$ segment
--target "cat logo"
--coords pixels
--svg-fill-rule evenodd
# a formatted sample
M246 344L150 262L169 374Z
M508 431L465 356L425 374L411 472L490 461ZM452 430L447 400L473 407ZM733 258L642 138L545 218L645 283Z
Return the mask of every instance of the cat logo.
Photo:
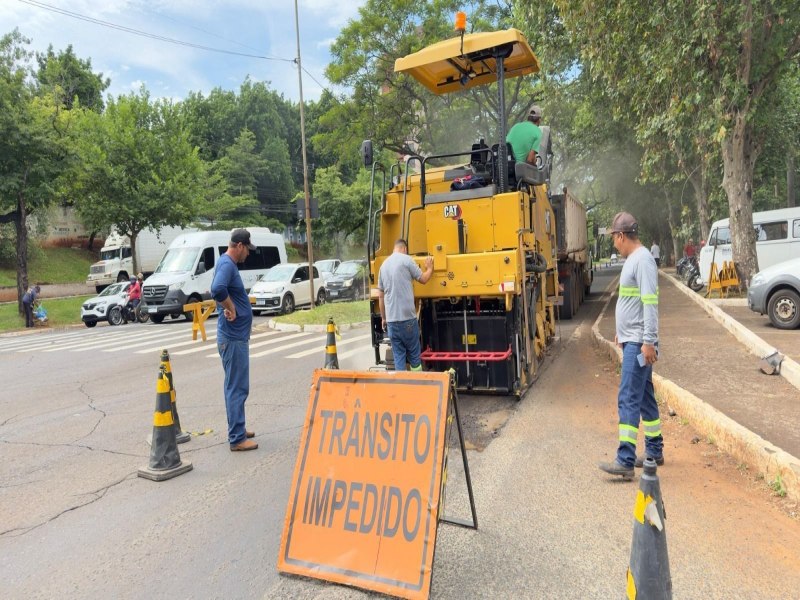
M444 205L444 218L449 218L455 220L461 219L462 213L461 207L456 204L451 205Z

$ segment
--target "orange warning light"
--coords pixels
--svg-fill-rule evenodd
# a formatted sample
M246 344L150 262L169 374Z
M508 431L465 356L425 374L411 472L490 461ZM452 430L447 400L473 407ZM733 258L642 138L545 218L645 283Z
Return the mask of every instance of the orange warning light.
M466 12L458 11L455 16L455 30L463 33L466 29Z

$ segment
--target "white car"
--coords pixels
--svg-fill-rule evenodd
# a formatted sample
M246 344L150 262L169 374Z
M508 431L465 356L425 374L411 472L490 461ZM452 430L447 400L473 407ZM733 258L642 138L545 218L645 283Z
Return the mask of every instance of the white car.
M127 301L127 290L131 283L126 281L112 284L105 288L99 295L84 302L81 307L81 319L87 327L94 327L98 321L107 321L112 325L118 325L122 323L122 316L120 311L112 311L112 308L125 305Z
M314 265L318 270L322 276L324 282L327 282L342 262L338 259L322 259L324 260L315 261Z
M274 266L258 279L251 289L249 294L254 314L269 313L290 314L297 306L311 306L309 276L309 268L307 263L285 263ZM325 304L326 292L323 280L320 276L317 268L313 267L315 297L315 305Z

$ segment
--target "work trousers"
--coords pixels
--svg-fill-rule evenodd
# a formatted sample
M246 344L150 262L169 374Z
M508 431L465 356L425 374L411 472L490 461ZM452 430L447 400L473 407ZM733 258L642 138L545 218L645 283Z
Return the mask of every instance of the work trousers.
M23 302L23 308L25 316L26 328L34 327L33 308L32 304Z
M238 444L246 439L245 418L245 403L249 394L249 341L231 340L218 335L217 340L219 354L221 358L224 371L224 390L228 429L228 439L231 446Z
M411 319L406 321L392 322L388 322L388 335L390 340L393 356L396 371L405 371L407 362L410 366L412 371L422 371L421 361L420 338L420 333L417 319Z
M621 375L618 396L619 426L619 445L617 453L617 462L628 467L633 467L635 462L637 437L640 417L644 427L645 445L645 453L654 459L663 457L663 439L660 418L652 381L652 365L640 366L637 357L641 353L642 343L623 342L623 355Z

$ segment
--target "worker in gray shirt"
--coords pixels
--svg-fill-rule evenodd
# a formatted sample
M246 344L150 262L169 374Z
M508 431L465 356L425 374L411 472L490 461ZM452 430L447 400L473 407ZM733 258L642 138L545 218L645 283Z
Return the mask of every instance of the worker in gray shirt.
M615 248L625 260L620 276L619 296L616 307L616 342L622 349L623 355L618 398L619 424L619 444L615 461L598 465L602 471L629 479L633 478L634 468L643 466L644 456L635 456L640 417L644 428L645 455L655 460L658 465L663 465L663 441L659 411L652 382L652 366L658 359L658 271L654 258L638 239L638 223L632 215L626 212L616 214L610 229Z
M419 327L414 298L413 279L425 284L431 278L433 271L433 258L428 256L425 261L426 270L424 272L408 254L408 246L406 240L400 239L395 243L393 254L384 261L380 269L377 287L383 330L387 332L391 345L396 370L405 371L407 362L412 371L422 371Z

